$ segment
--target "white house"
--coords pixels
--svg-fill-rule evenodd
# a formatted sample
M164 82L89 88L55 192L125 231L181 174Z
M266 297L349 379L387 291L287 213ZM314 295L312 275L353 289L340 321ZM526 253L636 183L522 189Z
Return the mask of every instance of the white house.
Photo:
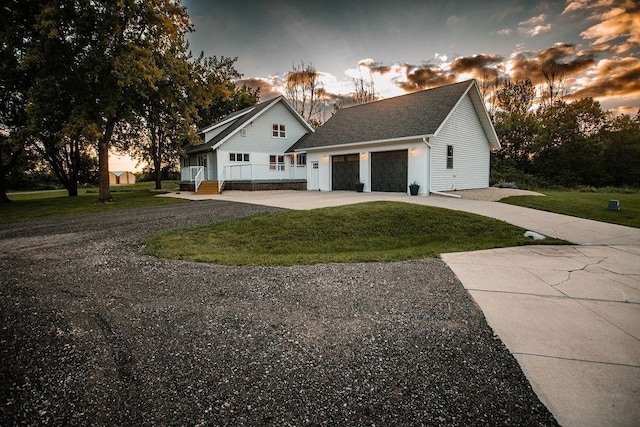
M469 80L340 110L314 133L306 135L291 148L290 152L306 154L308 163L307 186L308 190L353 190L357 181L364 183L364 191L408 192L410 183L420 184L419 193L425 195L435 192L489 187L490 150L500 148L498 139L475 81Z
M355 190L356 182L364 183L364 191L408 192L410 183L419 183L422 196L435 192L489 187L490 151L501 147L475 81L469 80L340 110L314 132L282 96L229 115L201 131L202 143L186 147L187 156L182 163L182 189L207 189L207 181L214 187L211 191L215 192L219 189L265 189L286 188L328 191L337 190Z
M288 149L304 135L314 131L282 96L281 96L228 115L218 122L201 130L201 142L197 144L189 144L185 147L186 155L181 164L181 189L202 192L217 192L224 189L261 189L282 188L305 189L307 176L306 169L306 161L304 153L287 153Z

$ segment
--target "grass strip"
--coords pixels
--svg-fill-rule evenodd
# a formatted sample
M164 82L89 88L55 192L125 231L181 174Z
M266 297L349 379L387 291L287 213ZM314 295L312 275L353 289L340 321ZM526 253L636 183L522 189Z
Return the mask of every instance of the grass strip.
M523 236L523 229L497 220L463 212L398 202L371 202L359 204L303 211L291 211L256 215L242 219L218 223L189 230L179 229L153 236L146 241L145 253L164 258L235 265L287 265L354 262L386 262L439 256L441 253L478 250L531 244L531 240ZM534 243L551 244L567 243L554 238Z
M98 195L91 190L82 189L77 197L68 197L66 191L29 192L10 194L11 203L0 205L0 223L18 222L59 216L89 213L163 205L187 202L183 200L174 198L164 198L154 197L159 193L142 187L134 189L123 186L112 191L113 202L105 203L97 203Z
M500 200L500 202L530 208L610 223L640 228L640 193L591 192L544 190L542 192L547 197L531 196L514 196ZM615 211L608 210L608 200L620 200L620 211Z

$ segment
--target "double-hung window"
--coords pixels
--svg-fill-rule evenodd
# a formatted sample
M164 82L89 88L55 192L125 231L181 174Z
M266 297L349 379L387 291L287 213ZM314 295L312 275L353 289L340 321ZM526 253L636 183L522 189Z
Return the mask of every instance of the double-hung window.
M273 125L272 123L272 137L275 138L286 138L286 128L285 124L278 124L274 123Z
M453 167L453 146L451 145L447 145L447 152L446 165L447 169L452 169Z
M269 169L272 171L285 171L284 155L270 155L270 164Z

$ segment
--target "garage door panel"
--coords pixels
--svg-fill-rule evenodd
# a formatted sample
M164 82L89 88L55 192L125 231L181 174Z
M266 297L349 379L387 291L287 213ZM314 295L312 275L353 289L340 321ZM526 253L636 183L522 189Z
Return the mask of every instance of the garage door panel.
M371 158L371 167L372 191L389 192L407 192L408 150L396 150L394 151L380 152L372 153Z
M332 190L354 190L354 185L359 179L359 154L350 154L348 155L332 156Z

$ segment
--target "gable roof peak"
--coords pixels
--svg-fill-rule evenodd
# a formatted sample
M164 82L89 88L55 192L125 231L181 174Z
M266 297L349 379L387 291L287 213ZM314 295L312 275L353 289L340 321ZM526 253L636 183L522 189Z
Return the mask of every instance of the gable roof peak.
M218 127L218 133L203 144L194 145L188 144L185 148L187 153L201 152L215 149L250 123L255 120L262 114L278 103L282 103L290 112L309 132L313 132L313 129L288 102L283 95L281 95L261 102L223 117L217 122L199 131L198 134L205 135Z

